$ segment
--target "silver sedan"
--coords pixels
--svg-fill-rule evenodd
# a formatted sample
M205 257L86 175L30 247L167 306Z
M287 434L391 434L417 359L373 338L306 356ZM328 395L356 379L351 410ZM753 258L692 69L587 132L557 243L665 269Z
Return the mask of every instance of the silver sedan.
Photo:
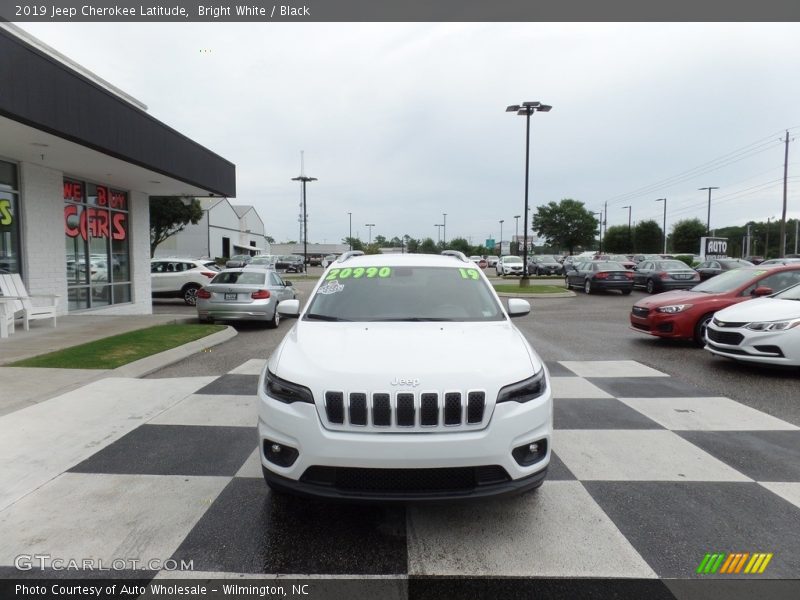
M277 328L280 321L280 315L276 308L281 301L297 298L291 281L284 281L274 270L249 266L245 268L227 269L214 276L211 282L197 292L197 305L198 317L201 322L210 322L216 320L253 320L266 322L271 328Z

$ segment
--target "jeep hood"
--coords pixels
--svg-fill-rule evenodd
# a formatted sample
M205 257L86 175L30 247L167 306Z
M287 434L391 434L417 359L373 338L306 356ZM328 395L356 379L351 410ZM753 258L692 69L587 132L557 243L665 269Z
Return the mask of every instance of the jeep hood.
M387 322L339 323L299 321L286 336L269 361L269 368L279 377L311 387L316 392L323 388L354 390L410 390L414 387L390 385L397 379L420 380L416 390L454 388L482 388L492 392L500 387L529 377L542 368L541 362L518 330L507 321L484 322Z

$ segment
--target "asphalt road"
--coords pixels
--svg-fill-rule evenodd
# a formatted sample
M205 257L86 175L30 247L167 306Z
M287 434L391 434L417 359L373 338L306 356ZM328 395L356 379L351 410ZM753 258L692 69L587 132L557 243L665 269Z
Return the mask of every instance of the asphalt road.
M635 360L666 373L682 381L704 389L711 395L725 396L794 424L800 426L800 369L773 368L743 364L717 357L688 343L660 340L631 330L628 326L628 315L631 305L645 292L636 291L630 296L622 296L615 291L587 296L579 291L574 298L548 299L531 299L532 313L514 321L544 360ZM250 323L235 324L239 334L231 341L167 367L148 376L152 378L223 374L252 358L267 358L291 326L291 320L284 320L277 331ZM195 311L178 300L154 300L154 312L193 315ZM306 300L315 282L311 279L294 281L300 300ZM489 369L491 365L491 349L482 357L464 357L471 362L483 362ZM321 269L311 269L311 275L321 274Z

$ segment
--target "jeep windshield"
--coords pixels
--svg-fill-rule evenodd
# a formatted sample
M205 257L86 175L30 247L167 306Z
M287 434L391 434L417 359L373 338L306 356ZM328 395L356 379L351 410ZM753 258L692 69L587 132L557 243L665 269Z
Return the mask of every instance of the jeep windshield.
M304 318L308 320L341 321L496 321L506 320L502 309L477 268L468 265L460 268L444 267L396 267L360 267L331 268L311 300Z

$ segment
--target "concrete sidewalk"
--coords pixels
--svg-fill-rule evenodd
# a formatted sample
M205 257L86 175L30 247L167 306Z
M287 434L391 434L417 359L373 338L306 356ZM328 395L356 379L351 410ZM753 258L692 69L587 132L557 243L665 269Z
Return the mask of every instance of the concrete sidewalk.
M195 318L163 314L126 316L72 315L59 318L58 327L53 328L47 323L34 322L27 332L19 326L13 335L0 341L0 389L2 393L0 404L0 416L12 413L20 409L77 389L91 382L108 377L138 377L164 365L181 359L204 348L229 339L237 333L232 328L146 358L113 370L93 369L88 365L83 369L73 369L6 367L2 366L27 358L120 334L157 325L190 322L194 322Z

